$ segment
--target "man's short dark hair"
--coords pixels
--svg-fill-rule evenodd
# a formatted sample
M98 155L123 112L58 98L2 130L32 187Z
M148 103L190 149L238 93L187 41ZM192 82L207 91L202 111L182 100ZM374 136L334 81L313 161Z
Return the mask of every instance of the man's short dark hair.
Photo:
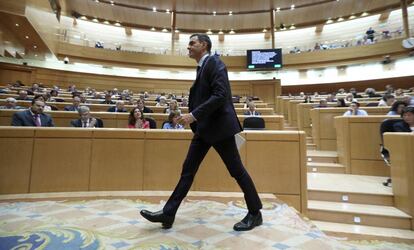
M208 35L199 33L197 33L192 35L191 34L190 39L193 37L197 37L200 42L206 42L207 44L207 50L210 54L211 51L212 43Z
M414 115L414 106L408 106L404 108L402 112L401 117L406 113L413 113Z

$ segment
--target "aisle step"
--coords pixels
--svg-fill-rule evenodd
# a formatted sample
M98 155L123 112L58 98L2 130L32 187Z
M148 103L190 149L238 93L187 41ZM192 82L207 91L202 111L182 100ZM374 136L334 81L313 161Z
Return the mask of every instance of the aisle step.
M411 216L396 208L391 206L372 205L362 204L356 204L340 202L319 201L315 200L308 200L308 210L307 214L310 219L340 223L363 225L392 228L405 229L411 229Z
M325 173L345 173L345 167L341 164L334 163L316 162L308 162L307 164L308 172Z
M394 204L393 197L392 188L383 186L382 183L385 179L385 177L359 175L323 173L308 173L307 177L308 195L308 200L313 200L354 203L378 205L382 205L389 206Z
M333 163L337 163L339 162L338 157L338 155L336 151L326 151L312 150L308 150L307 153L307 161L310 162L318 162Z

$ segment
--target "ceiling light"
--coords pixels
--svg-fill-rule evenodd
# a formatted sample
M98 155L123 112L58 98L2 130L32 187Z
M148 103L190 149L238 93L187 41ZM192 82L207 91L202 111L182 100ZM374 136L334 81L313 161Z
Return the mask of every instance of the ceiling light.
M290 29L296 29L296 28L293 23L290 27Z
M278 12L280 12L280 7L277 7L276 10Z
M295 9L295 5L293 3L291 6L291 10L294 10Z
M267 29L265 28L261 31L264 33L268 32L267 31Z
M153 13L154 12L157 12L157 10L155 6L152 8Z
M85 20L87 20L87 17L85 16L81 16L80 19Z
M231 11L229 11L228 15L231 16L233 15L233 12Z
M117 22L113 25L117 26L121 26L122 25L118 22Z
M24 37L27 39L29 39L29 36L27 35Z
M350 19L355 19L356 17L356 16L352 14L349 18Z
M168 32L168 31L165 27L164 29L163 27L162 32Z
M24 52L20 52L20 54L25 55L25 53Z
M326 24L328 24L333 23L332 19L329 18L326 22Z
M370 14L366 12L364 12L360 15L363 16L368 16Z
M32 47L35 49L38 47L35 45Z
M99 0L95 0L96 3L99 3Z
M213 11L213 16L216 16L216 11Z
M232 28L229 33L230 34L235 34L236 33Z
M91 21L95 22L99 22L99 20L95 18Z
M19 27L19 24L17 23L14 25L17 27Z
M166 13L170 13L170 10L168 9L166 9Z
M155 31L157 30L153 27L149 30L154 31Z
M219 35L223 35L224 33L221 29L218 33Z
M110 4L113 6L114 5L114 1L110 1Z
M208 32L207 30L206 34L211 35L214 33L210 30L212 29L208 29Z
M177 33L181 32L177 29L173 32Z
M341 17L340 17L336 20L339 22L343 21L345 19Z
M37 57L39 55L36 54L33 56Z
M102 23L106 24L110 24L109 21L106 20Z

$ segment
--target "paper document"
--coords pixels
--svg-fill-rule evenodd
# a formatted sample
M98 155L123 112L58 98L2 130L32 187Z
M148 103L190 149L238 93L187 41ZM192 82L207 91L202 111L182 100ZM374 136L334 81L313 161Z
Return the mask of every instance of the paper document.
M235 134L235 139L238 151L239 149L240 151L240 149L244 144L246 140L246 139L239 134Z

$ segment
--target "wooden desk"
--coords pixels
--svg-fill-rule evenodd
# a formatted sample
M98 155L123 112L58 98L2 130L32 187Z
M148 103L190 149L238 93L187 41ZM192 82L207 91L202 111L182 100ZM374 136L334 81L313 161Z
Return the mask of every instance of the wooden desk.
M172 190L178 181L182 164L192 137L192 131L111 129L42 128L20 127L0 127L0 194L112 190ZM273 193L304 213L307 207L306 160L306 140L304 132L292 131L248 131L241 134L247 139L240 152L242 160L246 166L259 192ZM220 158L214 150L210 150L202 164L192 187L193 191L240 191L236 182L230 176Z
M394 206L395 206L408 214L414 217L414 153L414 133L385 133L384 138L384 145L390 151L391 167L392 188L394 196ZM412 220L411 230L414 230L414 221Z

